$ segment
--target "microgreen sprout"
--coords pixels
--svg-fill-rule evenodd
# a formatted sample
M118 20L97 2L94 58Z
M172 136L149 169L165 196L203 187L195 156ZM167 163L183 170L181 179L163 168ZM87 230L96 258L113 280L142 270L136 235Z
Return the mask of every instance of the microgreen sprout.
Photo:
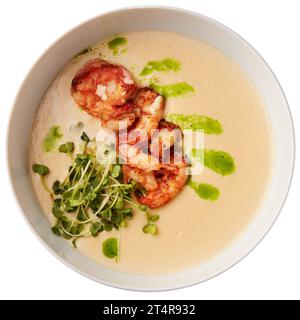
M83 141L87 143L91 141L90 140L88 136L85 132L82 132L81 139Z
M53 196L52 192L48 187L46 183L44 178L50 171L48 167L44 165L40 164L33 164L32 167L33 172L34 172L40 175L42 186L44 187L45 191L49 193L50 197L53 198Z
M143 232L148 234L155 235L158 233L158 229L155 223L155 222L159 220L159 215L149 215L151 214L147 211L146 210L147 224L144 226L143 231Z
M54 234L70 240L76 249L76 241L83 237L96 237L104 231L108 232L114 229L118 230L127 226L128 222L133 218L133 207L145 212L147 224L144 228L144 232L148 233L153 235L157 233L157 226L153 223L159 219L157 215L151 216L146 205L140 204L132 197L138 185L134 180L129 183L123 183L121 164L112 164L109 157L106 163L98 163L96 156L96 150L89 146L93 142L84 131L80 139L84 141L85 146L81 153L76 154L72 160L72 164L68 169L66 177L61 181L55 180L52 185L52 190L47 189L52 198L52 213L55 218L55 223L51 229ZM118 257L115 254L115 241L109 240L103 247L103 253L108 257ZM59 151L64 153L71 154L74 150L74 146L73 142L67 142L59 146ZM48 167L38 164L32 166L34 172L38 173L43 178L49 171Z
M143 232L145 233L149 233L149 234L153 235L157 234L157 226L154 224L150 223L148 224L143 228Z
M49 173L49 168L47 166L40 164L33 164L32 168L34 172L40 174L38 175L43 176Z
M59 152L64 153L71 154L74 150L74 143L72 142L66 142L65 144L61 144L59 147Z

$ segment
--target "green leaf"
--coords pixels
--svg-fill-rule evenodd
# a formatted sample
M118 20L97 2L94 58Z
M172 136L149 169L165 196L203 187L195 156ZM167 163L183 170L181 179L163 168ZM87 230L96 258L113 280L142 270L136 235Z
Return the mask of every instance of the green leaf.
M119 175L121 171L121 166L119 165L115 165L112 170L111 175L113 178L117 178Z
M70 213L75 212L77 208L75 207L69 206L65 206L64 211L68 213Z
M221 134L223 131L221 124L217 119L214 119L206 116L194 114L190 115L180 114L170 114L166 116L166 120L173 122L181 127L182 131L183 130L203 131L206 134Z
M122 213L117 211L118 212L114 212L111 217L111 220L114 225L119 226L120 226L121 222L122 224L123 218L123 217Z
M120 211L125 219L130 220L133 216L133 212L132 208L127 208L125 209Z
M102 225L103 224L105 232L106 231L111 231L113 229L113 225L112 222L104 218L102 218L101 221Z
M62 221L62 225L64 229L68 232L70 232L72 227L72 222L65 216L63 216L62 219L63 219Z
M121 197L119 197L116 202L114 206L115 209L119 210L124 208L125 204L124 199Z
M107 220L110 220L112 215L112 211L111 210L107 210L102 212L102 217Z
M82 140L87 143L90 142L90 138L88 136L85 132L82 132L81 139Z
M139 208L140 210L145 211L149 208L148 207L147 205L140 205Z
M78 220L83 222L89 219L88 218L88 217L84 210L81 208L80 207L78 214L77 213L77 218Z
M81 131L83 129L84 125L84 123L80 121L79 122L71 124L71 126L69 128L70 131L79 131L79 130Z
M67 234L68 233L63 232L62 234L63 238L68 240L72 238L73 237Z
M152 215L154 216L150 216L149 220L150 222L154 222L159 220L159 215Z
M99 233L103 231L103 224L99 222L96 222L90 226L90 231L92 236L94 237L98 236Z
M75 159L75 163L79 165L85 166L88 162L90 160L90 156L85 154L77 154Z
M79 224L78 223L77 228L80 234L84 229L84 225L83 224Z
M63 194L64 190L60 185L60 183L57 179L56 181L54 181L52 188L52 189L54 193L54 194L58 195L59 194Z
M86 200L90 201L94 200L97 196L97 194L91 192L87 194L85 198Z
M61 144L59 147L59 152L66 153L72 153L74 150L74 143L72 142L68 142L64 144Z
M105 176L103 180L102 185L105 186L108 182L109 181L108 176Z
M157 234L157 226L154 224L148 223L150 224L148 224L143 228L143 232L148 234L155 235Z
M122 220L119 226L120 227L126 227L127 225L127 224L126 220Z
M71 191L65 191L62 196L63 196L63 199L66 200L70 198L72 196L73 192Z
M74 199L73 200L69 200L68 203L69 206L72 207L76 207L84 203L84 200Z
M89 202L89 207L95 212L97 211L100 205L100 201L98 197L93 200L94 201Z
M190 180L189 179L188 184L198 195L200 197L205 200L216 201L218 198L220 194L219 189L210 184L198 183L194 181Z
M80 228L79 230L78 226L75 226L75 225L71 227L70 233L74 235L79 235L80 233Z
M49 173L49 168L47 166L40 164L33 164L32 168L33 172L37 173L42 176L43 176Z
M117 239L112 237L105 240L102 245L102 251L103 253L106 257L111 259L119 257L118 256L118 241Z
M76 224L78 225L73 225L71 228L71 229L70 233L74 235L80 235L80 234L84 229L84 225L82 224Z
M57 198L55 199L54 200L54 205L59 206L61 206L62 202L62 198Z
M61 236L61 233L57 226L53 226L51 229L52 233L56 235L57 236Z
M63 213L60 208L59 206L55 205L52 207L52 214L58 219L62 218L63 214Z
M77 237L72 240L72 244L75 249L77 249L77 244L76 243L79 238L80 237Z
M106 221L104 224L104 230L107 231L111 231L113 229L113 225L110 221ZM102 219L101 222L103 222Z
M86 188L86 191L91 192L99 185L100 181L101 180L97 177L93 177L95 178L92 178Z

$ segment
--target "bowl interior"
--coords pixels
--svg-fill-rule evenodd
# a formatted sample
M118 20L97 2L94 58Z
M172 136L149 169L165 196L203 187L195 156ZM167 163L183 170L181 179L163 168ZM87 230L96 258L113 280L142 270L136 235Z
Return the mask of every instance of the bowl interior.
M79 272L97 281L118 287L139 290L166 290L182 287L206 280L218 274L233 265L253 249L264 236L275 220L283 204L287 194L292 176L294 160L294 137L292 121L284 95L273 73L254 49L236 34L222 25L204 16L179 9L158 7L124 9L99 16L83 24L64 35L37 61L25 80L18 94L12 111L8 136L8 163L13 187L18 201L31 227L46 246L50 250L65 263ZM219 255L206 263L195 268L174 274L149 276L135 275L122 273L105 268L79 253L63 240L53 235L50 230L48 221L42 212L34 194L28 170L27 147L32 121L42 98L50 83L63 66L77 53L100 40L120 32L130 32L144 30L154 30L176 32L204 41L217 48L241 66L258 89L265 103L272 124L274 147L273 176L264 202L256 217L238 241Z

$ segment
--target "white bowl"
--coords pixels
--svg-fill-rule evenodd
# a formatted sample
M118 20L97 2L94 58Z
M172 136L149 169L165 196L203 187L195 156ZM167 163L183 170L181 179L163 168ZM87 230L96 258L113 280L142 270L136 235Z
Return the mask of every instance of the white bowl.
M279 213L287 195L292 177L294 162L294 134L292 121L287 102L278 82L269 67L254 49L236 34L224 26L202 15L180 9L161 7L139 7L123 9L101 15L86 22L66 34L47 50L31 69L18 94L11 115L8 137L8 163L12 184L18 201L27 220L38 237L52 253L69 266L82 274L99 282L117 287L136 290L168 290L188 286L208 279L222 272L232 266L246 255L260 242L272 225ZM142 30L156 30L182 33L188 36L204 41L220 50L241 66L256 86L264 100L273 128L274 154L273 175L263 204L255 219L248 227L241 238L221 254L206 263L192 269L174 274L146 276L122 273L104 267L91 260L72 248L68 243L52 234L49 227L49 223L41 209L34 194L28 169L27 145L29 140L32 121L42 98L50 83L65 64L77 53L100 40L121 32L141 31Z

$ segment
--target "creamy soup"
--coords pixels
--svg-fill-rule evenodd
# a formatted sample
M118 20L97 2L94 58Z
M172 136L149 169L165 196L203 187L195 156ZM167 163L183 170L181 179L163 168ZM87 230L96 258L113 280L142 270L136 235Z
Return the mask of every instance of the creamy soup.
M76 56L59 74L47 91L34 120L29 148L30 167L34 163L41 163L50 168L50 173L44 176L45 182L50 188L56 179L62 181L65 177L72 160L68 154L50 150L55 142L49 133L49 128L59 125L58 145L67 141L73 141L75 145L75 153L80 151L80 129L75 124L82 122L84 131L91 137L95 137L100 126L99 121L80 109L74 101L70 93L71 81L80 68L90 59L97 57L126 67L130 72L139 86L147 86L152 83L166 95L166 104L165 115L180 114L190 115L195 114L204 115L218 120L222 127L222 133L204 135L204 147L208 149L223 150L233 157L235 165L235 171L224 176L208 167L204 168L202 174L191 177L195 184L200 183L208 184L219 191L218 196L200 197L190 185L185 186L178 196L161 208L150 210L154 214L159 214L160 218L156 223L159 229L158 235L153 236L142 231L145 220L144 213L135 209L133 219L121 230L103 231L96 237L88 237L77 239L77 249L100 264L120 271L141 274L154 274L175 272L198 265L219 254L240 237L257 212L266 192L271 166L271 141L270 126L261 97L247 76L239 66L215 48L197 40L173 33L147 31L123 34L116 39L112 38L100 43ZM52 201L47 192L41 185L41 179L30 168L34 190L42 208L52 224L55 220L51 212ZM109 237L119 238L119 261L105 257L102 252L102 242ZM180 84L170 89L170 84ZM162 61L169 58L165 65ZM51 134L55 136L55 127Z

